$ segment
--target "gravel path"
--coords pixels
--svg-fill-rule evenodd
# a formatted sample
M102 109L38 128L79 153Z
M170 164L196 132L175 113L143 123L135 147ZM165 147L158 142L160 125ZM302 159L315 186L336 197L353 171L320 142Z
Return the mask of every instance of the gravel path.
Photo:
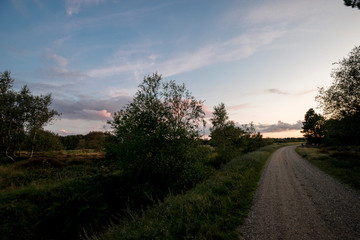
M254 204L244 225L239 228L241 232L240 239L343 239L360 239L360 194L341 184L316 168L300 157L294 150L297 146L291 146L282 148L275 152L269 160L264 170L259 187L255 195Z

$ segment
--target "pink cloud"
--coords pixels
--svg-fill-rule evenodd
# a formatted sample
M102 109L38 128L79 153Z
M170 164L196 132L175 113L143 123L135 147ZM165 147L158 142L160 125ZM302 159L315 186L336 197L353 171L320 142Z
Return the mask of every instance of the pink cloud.
M210 110L208 106L204 105L202 105L202 109L205 113L205 116L208 117L212 116L212 112Z
M107 119L107 118L111 118L111 113L104 109L104 110L97 111L97 110L84 109L83 112L90 116L92 118L96 118L100 120Z
M63 129L59 130L58 129L57 134L59 134L60 136L64 136L69 135L69 132L67 130Z
M227 107L226 106L227 110L231 111L235 111L240 110L246 108L250 107L249 106L249 105L248 103L244 103L244 104L235 105Z

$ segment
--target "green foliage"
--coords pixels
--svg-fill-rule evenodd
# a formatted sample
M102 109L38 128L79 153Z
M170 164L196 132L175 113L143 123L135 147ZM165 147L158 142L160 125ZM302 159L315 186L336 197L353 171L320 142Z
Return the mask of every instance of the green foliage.
M348 57L336 63L338 67L334 69L331 74L333 81L332 85L328 89L322 88L319 89L319 94L316 98L320 105L326 115L335 119L340 119L346 116L351 115L360 111L360 46L353 48L353 50L349 53Z
M57 135L49 131L41 130L39 130L37 134L37 137L34 144L37 151L46 151L63 150L64 148L60 140L60 137Z
M170 190L175 191L187 189L203 177L199 168L198 159L191 153L197 149L199 141L199 126L204 123L204 113L202 109L202 102L195 99L185 87L184 84L178 85L173 81L162 83L160 75L154 74L145 77L133 99L125 108L114 114L114 118L110 123L114 130L114 136L107 148L107 159L111 162L116 162L126 175L132 176L133 183L145 186L154 197L163 196Z
M215 130L215 129L224 127L227 123L229 118L224 103L220 103L219 105L214 107L213 117L211 118L212 128L210 128Z
M259 150L234 159L228 163L212 177L196 186L196 187L184 194L168 196L164 201L157 206L150 209L140 216L133 216L133 218L125 221L121 224L112 226L102 235L95 238L112 240L119 239L238 239L239 232L237 230L239 225L244 221L251 206L254 193L264 165L267 159L273 151L282 145L272 145Z
M360 133L360 112L346 116L341 119L330 119L326 121L325 126L326 132L325 136L325 140L328 145L349 145L347 146L356 145L360 145L360 138L359 140Z
M82 139L82 135L71 135L67 136L64 136L60 137L60 139L66 151L67 150L73 150L77 149L78 146L81 139Z
M45 125L52 121L59 113L49 108L52 101L51 95L33 96L26 85L18 92L16 92L12 89L14 80L10 77L10 72L4 70L0 77L0 129L1 143L0 148L1 154L13 160L17 157L16 152L20 152L25 146L30 146L28 150L34 151L37 134L42 128Z
M319 168L330 175L336 178L342 182L349 185L355 189L360 190L360 147L299 147L296 150L300 155Z
M316 98L325 115L328 118L325 123L322 117L318 115L321 119L321 134L325 130L325 143L332 145L359 145L360 143L359 137L360 131L360 127L359 123L360 119L360 45L351 51L347 57L336 63L338 67L334 69L331 74L333 81L332 85L326 89L321 87L319 90L319 94ZM352 0L347 2L351 5ZM352 3L355 4L356 0Z
M242 153L250 152L267 144L263 140L261 134L256 132L253 124L245 125L241 128L236 126L234 122L228 120L229 118L224 103L220 103L219 105L214 107L213 117L211 119L212 124L211 131L211 144L216 147L218 155L212 165L217 168L229 161L236 156Z
M85 135L71 135L59 137L62 144L66 150L87 149L92 149L98 151L103 151L105 147L106 143L109 139L110 138L110 134L105 132L93 131L92 131Z
M302 132L307 142L311 144L314 143L318 144L323 142L325 135L325 129L324 124L325 126L325 121L324 117L319 114L315 113L315 111L311 108L306 112L305 116L305 120L303 123Z
M213 117L211 119L212 127L210 128L211 134L210 133L211 140L211 144L216 147L217 153L217 157L213 163L213 166L217 168L229 161L241 152L238 146L244 133L244 131L238 127L236 127L234 122L228 120L229 118L224 103L220 103L219 105L214 107Z

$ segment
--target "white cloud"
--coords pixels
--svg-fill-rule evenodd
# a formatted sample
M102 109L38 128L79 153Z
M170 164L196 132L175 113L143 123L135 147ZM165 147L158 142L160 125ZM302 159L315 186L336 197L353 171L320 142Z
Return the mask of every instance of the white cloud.
M287 95L300 96L315 92L318 90L316 89L311 89L300 91L294 93L280 90L281 89L272 88L271 89L267 89L266 92L269 93L281 95Z
M69 60L55 53L50 49L46 48L45 51L44 57L46 58L46 63L44 64L48 65L48 68L41 71L45 76L45 77L50 79L57 78L65 78L73 80L78 79L85 76L81 72L77 71L69 71L68 68ZM47 60L51 60L50 62Z
M54 53L50 49L46 49L45 52L45 57L48 59L52 60L60 67L61 67L65 69L66 68L68 64L68 60L65 58Z
M81 8L84 6L97 5L100 3L104 2L106 0L66 0L65 6L67 14L71 16L71 15L79 13Z
M62 45L65 41L67 41L71 38L70 34L69 36L64 37L54 41L53 45L54 43L54 47L55 45L57 47Z

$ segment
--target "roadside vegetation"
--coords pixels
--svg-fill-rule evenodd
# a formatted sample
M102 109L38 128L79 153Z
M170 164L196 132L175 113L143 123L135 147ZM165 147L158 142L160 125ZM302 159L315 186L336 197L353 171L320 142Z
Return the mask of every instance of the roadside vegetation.
M360 144L360 84L360 46L356 46L347 57L338 62L334 63L337 67L333 69L331 75L333 79L332 85L326 88L319 88L319 93L316 99L319 103L319 107L323 110L323 115L315 112L312 107L306 112L303 124L303 133L305 138L309 144L317 145L321 144L329 146L359 146Z
M263 168L269 156L277 149L287 144L274 144L235 158L229 162L212 176L184 194L174 195L167 196L164 200L154 207L144 212L132 214L130 219L126 219L119 224L111 226L106 232L99 236L93 237L93 239L108 239L112 240L121 239L238 239L238 226L243 223L251 206L252 200Z
M360 189L360 148L352 146L353 147L323 147L308 146L306 147L297 147L296 152L323 171L327 173L337 179L353 188L359 191Z
M343 182L358 190L360 189L360 95L360 46L357 46L344 58L338 62L334 63L337 67L332 70L331 75L333 79L332 85L326 88L323 87L319 89L319 93L316 99L319 103L319 107L323 110L323 114L317 113L312 107L306 112L303 124L303 134L308 146L297 148L297 152L319 168ZM348 6L356 6L357 1L345 1Z

